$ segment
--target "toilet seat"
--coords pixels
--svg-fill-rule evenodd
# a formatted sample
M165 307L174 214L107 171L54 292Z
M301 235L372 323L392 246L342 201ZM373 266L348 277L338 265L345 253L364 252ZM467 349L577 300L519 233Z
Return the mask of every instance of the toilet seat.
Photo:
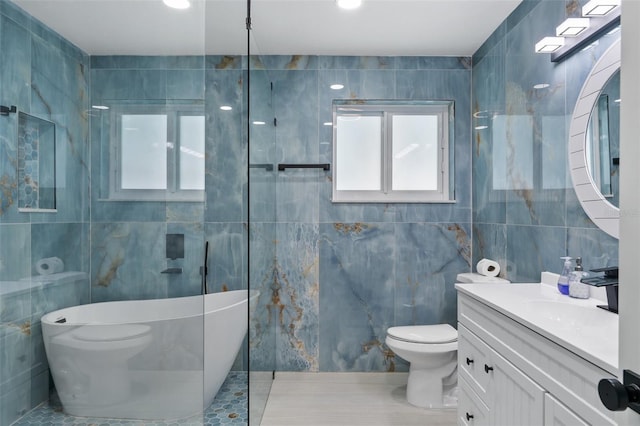
M79 340L90 342L109 342L133 339L137 338L146 334L150 331L151 327L147 325L137 324L121 324L119 325L98 325L79 327L72 332L73 337Z
M448 324L439 324L435 325L403 326L389 328L387 331L387 336L396 340L410 343L435 345L436 344L444 344L457 342L458 336L457 330Z

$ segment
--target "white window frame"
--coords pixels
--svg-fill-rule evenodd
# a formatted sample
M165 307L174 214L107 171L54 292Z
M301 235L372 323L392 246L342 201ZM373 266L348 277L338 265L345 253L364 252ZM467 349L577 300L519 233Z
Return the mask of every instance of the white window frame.
M196 104L150 104L148 105L121 105L111 106L111 125L109 199L119 201L189 201L200 202L204 201L205 190L190 190L180 189L180 116L205 116L203 106ZM167 115L167 135L166 139L167 155L167 176L166 189L128 189L122 188L121 178L122 172L122 115Z
M455 202L453 184L453 155L450 149L453 139L454 101L382 101L360 100L333 100L333 133L332 202L337 203L451 203ZM428 191L408 190L393 190L392 181L393 171L392 166L393 160L392 120L395 115L436 115L438 120L438 182L437 189ZM338 170L338 141L337 126L339 116L362 116L368 116L377 115L382 117L381 133L382 141L380 190L341 190L337 189L340 176Z

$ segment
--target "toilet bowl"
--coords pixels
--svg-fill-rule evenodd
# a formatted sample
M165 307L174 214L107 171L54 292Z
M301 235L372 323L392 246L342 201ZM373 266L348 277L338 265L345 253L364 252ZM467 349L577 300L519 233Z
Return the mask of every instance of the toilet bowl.
M55 377L59 393L69 393L77 404L91 404L110 405L125 400L131 395L131 381L129 377L128 361L147 347L152 341L151 326L140 324L124 324L122 325L88 325L77 327L57 335L51 339L52 353L59 355L49 362L59 363L59 377ZM63 368L66 364L75 366L72 368Z
M443 389L453 389L457 382L457 330L448 324L408 326L392 327L387 330L386 345L397 355L410 363L410 368L407 386L407 401L413 405L425 408L440 408L450 405L443 400Z
M410 368L407 386L407 399L410 404L420 407L429 408L438 408L457 405L457 400L455 394L457 382L457 330L448 324L439 324L435 325L422 325L391 327L387 330L386 345L397 355L410 363ZM497 277L489 277L474 273L462 273L457 275L457 282L464 283L493 283L508 284L510 281ZM451 393L451 397L447 398L447 393Z

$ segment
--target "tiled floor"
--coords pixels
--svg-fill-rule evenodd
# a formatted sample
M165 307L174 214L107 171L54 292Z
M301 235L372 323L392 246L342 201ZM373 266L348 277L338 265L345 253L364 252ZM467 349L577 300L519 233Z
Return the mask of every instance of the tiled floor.
M232 371L223 384L210 407L205 411L204 415L198 415L190 418L172 421L155 421L121 420L98 418L83 418L70 416L63 413L60 404L55 402L43 404L29 413L12 426L52 426L56 425L75 426L187 426L248 425L247 373Z
M334 426L338 425L351 426L409 426L413 425L452 426L456 424L456 409L428 410L415 407L406 402L406 374L394 373L276 373L262 419L261 426Z

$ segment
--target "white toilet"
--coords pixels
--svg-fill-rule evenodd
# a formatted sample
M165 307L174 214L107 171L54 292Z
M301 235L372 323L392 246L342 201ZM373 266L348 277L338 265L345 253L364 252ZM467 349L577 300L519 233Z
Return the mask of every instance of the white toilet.
M457 359L458 335L457 330L448 324L438 324L436 325L419 325L392 327L387 330L386 345L397 355L410 363L410 368L407 386L407 401L413 405L425 408L439 408L456 405L455 390L457 383ZM459 283L510 283L505 279L485 276L474 273L463 273L456 276ZM446 398L447 393L453 397Z

